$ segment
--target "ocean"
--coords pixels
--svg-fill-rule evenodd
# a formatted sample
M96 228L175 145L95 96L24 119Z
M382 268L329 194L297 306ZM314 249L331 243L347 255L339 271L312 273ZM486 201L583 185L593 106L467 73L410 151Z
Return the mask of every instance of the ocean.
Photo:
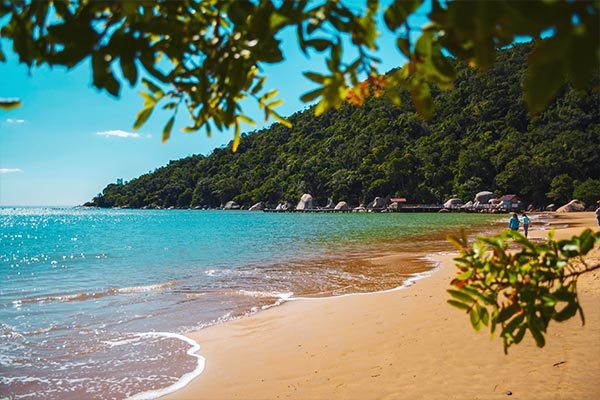
M194 353L202 343L195 343L183 335L187 332L249 315L299 298L345 295L401 288L428 273L435 265L416 254L455 250L445 239L447 233L458 233L462 227L471 232L497 232L506 218L497 215L450 213L275 213L205 210L138 210L38 207L1 207L0 212L0 399L91 399L156 398L176 390L201 373L207 360ZM399 252L407 254L405 263L370 263L371 259Z

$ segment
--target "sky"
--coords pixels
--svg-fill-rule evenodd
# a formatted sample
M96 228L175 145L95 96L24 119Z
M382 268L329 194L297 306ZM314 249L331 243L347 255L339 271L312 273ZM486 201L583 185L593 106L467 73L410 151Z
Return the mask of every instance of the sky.
M122 84L120 98L116 99L92 86L91 70L87 61L72 69L42 67L29 71L11 52L10 44L2 42L2 48L7 56L7 62L0 64L0 99L19 98L24 105L11 110L0 110L0 206L71 206L82 205L98 194L109 184L121 179L128 181L165 165L172 161L196 154L207 155L216 148L225 146L233 139L233 130L219 132L214 129L209 139L204 131L183 134L179 129L189 123L188 116L181 113L167 143L161 144L162 129L171 114L154 113L145 125L135 132L133 126L137 112L143 107L143 100L138 94L144 87L140 85L132 88L126 83ZM317 57L306 58L298 49L294 36L290 35L284 46L285 61L266 68L268 88L278 89L284 104L276 110L284 117L308 107L299 100L303 94L312 90L315 86L302 75L303 71L324 71L324 59ZM395 47L395 38L387 29L380 27L380 32L386 32L379 40L380 49L377 55L383 60L378 69L381 73L402 65L406 61ZM249 102L243 109L259 124L255 127L247 126L241 130L247 132L269 126L273 121L264 124L264 114Z

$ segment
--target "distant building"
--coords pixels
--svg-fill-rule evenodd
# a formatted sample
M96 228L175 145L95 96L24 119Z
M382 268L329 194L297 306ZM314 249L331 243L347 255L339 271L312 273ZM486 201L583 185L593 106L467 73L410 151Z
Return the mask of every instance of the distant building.
M498 200L500 203L500 207L509 210L513 210L515 211L520 209L522 205L521 201L520 200L517 195L513 194L508 194L500 197Z

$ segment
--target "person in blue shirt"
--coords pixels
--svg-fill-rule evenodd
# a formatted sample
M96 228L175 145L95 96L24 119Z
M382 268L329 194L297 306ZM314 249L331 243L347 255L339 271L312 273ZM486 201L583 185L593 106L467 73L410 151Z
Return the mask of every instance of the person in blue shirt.
M520 222L516 213L514 213L510 219L509 222L509 228L512 230L518 230Z
M521 221L523 225L524 234L527 238L528 236L528 232L530 221L529 217L524 213L522 213L522 217Z

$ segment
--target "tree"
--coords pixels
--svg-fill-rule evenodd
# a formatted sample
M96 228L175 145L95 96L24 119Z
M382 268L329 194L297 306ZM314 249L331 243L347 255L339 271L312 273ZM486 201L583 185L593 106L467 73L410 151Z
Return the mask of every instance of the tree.
M584 90L599 67L599 3L595 1L482 1L393 0L382 12L386 28L396 35L398 50L409 60L404 66L385 76L378 75L376 56L380 0L369 0L361 7L355 7L353 1L327 0L276 1L272 0L184 0L50 1L7 0L0 2L1 39L10 43L20 62L31 68L43 65L73 67L85 60L91 60L94 86L118 97L123 82L134 86L141 80L148 91L141 93L145 105L137 116L134 128L142 127L158 105L173 113L163 128L163 142L168 139L179 111L187 112L191 122L185 131L235 128L233 149L240 144L240 122L255 123L244 113L241 105L244 99L254 99L266 116L289 126L289 122L274 110L281 102L277 90L268 90L262 66L284 60L280 32L294 28L299 46L305 54L322 53L326 55L327 74L306 71L304 75L317 86L300 98L306 102L318 100L315 111L318 115L331 108L337 108L347 99L361 105L369 95L386 95L395 105L401 102L401 90L409 91L417 111L427 119L433 114L432 85L442 89L451 89L456 72L450 58L467 61L485 71L492 66L498 49L514 42L517 36L534 38L538 43L530 55L524 98L531 113L541 112L567 81ZM408 19L430 3L428 17L431 23L421 29L411 26ZM21 104L17 99L6 99L0 104L7 109ZM353 59L347 60L348 47L355 49ZM7 59L0 48L0 62Z
M561 174L555 177L554 177L551 183L551 191L547 193L548 197L553 200L559 202L559 204L565 204L569 201L571 196L573 192L573 179L567 174Z
M576 186L573 192L573 196L578 199L584 202L587 207L593 207L597 201L600 201L600 179L595 179L589 178L582 182L577 182Z

